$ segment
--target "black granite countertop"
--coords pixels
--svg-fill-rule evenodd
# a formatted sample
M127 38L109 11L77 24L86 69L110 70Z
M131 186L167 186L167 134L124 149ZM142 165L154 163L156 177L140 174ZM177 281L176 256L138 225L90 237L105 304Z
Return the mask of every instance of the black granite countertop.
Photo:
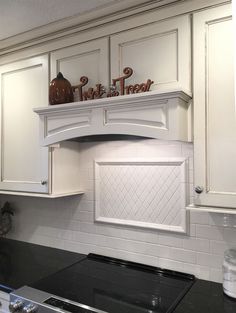
M173 313L236 313L236 300L233 299L227 296L223 293L222 284L218 283L211 282L203 280L196 280L196 281L190 290L179 304Z
M0 238L0 290L7 292L9 292L22 286L32 283L71 265L85 257L85 255L48 247L4 238Z
M13 240L0 238L0 290L7 292L9 292L24 285L29 285L83 259L85 255L62 250ZM178 305L174 311L174 313L236 313L236 300L224 295L222 288L222 284L197 279L190 290Z

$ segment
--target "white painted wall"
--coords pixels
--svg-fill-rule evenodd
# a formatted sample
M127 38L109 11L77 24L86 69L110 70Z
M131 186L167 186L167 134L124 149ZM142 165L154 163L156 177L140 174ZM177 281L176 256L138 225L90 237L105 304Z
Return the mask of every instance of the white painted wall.
M93 252L176 270L192 273L201 278L219 282L222 280L221 269L224 250L230 247L236 246L236 230L233 226L236 221L232 215L230 221L231 227L223 227L227 216L209 213L190 213L190 235L183 235L153 230L145 230L136 228L94 223L94 187L93 158L124 158L141 157L145 158L156 157L189 157L190 201L192 197L193 181L193 149L192 144L177 142L167 142L156 140L137 140L135 141L117 141L90 143L80 143L80 165L86 191L83 196L77 196L61 199L46 199L11 196L0 196L1 205L6 200L10 201L15 209L14 226L8 237L15 239L82 253Z

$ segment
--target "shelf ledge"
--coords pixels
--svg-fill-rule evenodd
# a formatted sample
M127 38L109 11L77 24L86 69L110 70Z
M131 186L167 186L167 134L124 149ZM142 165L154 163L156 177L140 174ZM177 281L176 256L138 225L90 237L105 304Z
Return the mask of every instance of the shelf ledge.
M194 211L208 213L214 213L225 214L229 214L236 215L236 209L232 208L214 207L201 206L197 206L193 204L190 205L185 208L190 211Z
M136 94L126 95L108 98L76 102L39 108L33 110L40 116L40 145L47 146L63 141L85 136L100 135L111 135L115 134L130 135L167 140L191 141L189 130L190 121L189 114L191 95L181 89L161 91L153 91Z
M21 196L33 197L46 198L51 198L51 199L55 198L59 198L71 196L77 195L84 194L84 191L78 191L66 193L56 194L52 194L34 193L20 192L10 191L6 191L2 190L1 189L0 194L12 195Z

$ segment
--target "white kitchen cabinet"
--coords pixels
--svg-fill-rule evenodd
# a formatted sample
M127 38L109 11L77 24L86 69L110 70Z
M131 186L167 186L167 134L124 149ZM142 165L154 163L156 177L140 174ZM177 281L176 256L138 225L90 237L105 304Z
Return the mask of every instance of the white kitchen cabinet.
M232 14L231 5L224 5L207 10L194 14L193 19L193 53L194 51L193 63L194 77L193 75L194 101L194 163L195 205L205 208L216 207L236 208L236 167L235 163L236 157L236 110L234 98L234 80L233 31Z
M9 294L2 291L0 291L0 313L9 313L9 308L8 310L9 302L9 298L10 300Z
M124 75L123 69L130 66L134 71L133 75L127 79L126 85L131 84L140 83L150 79L155 82L151 86L151 90L162 90L179 88L191 93L191 42L190 19L189 15L175 17L162 21L153 23L116 34L111 37L111 78L117 78Z
M49 170L48 166L49 162L48 148L42 148L39 146L38 133L38 122L37 117L33 112L34 107L45 105L48 101L48 56L45 55L37 57L31 58L5 65L0 68L1 82L0 90L1 100L1 144L0 169L1 173L0 186L1 190L36 192L48 192L48 176Z
M40 147L39 140L39 124L37 115L33 112L33 108L45 106L48 102L48 82L49 84L48 54L30 58L1 66L0 70L1 82L0 88L1 110L0 128L1 136L0 171L0 193L19 193L35 195L56 196L70 192L74 193L80 190L77 170L71 169L71 165L78 162L78 143L63 143L60 149ZM57 174L60 166L60 174ZM77 175L77 182L74 180Z
M81 76L87 76L89 80L87 85L83 87L85 91L89 88L93 88L96 89L96 84L100 83L107 88L109 85L109 45L108 38L102 38L95 40L89 42L70 46L56 51L51 53L51 80L60 72L68 79L73 86L79 84ZM75 101L77 100L75 92Z

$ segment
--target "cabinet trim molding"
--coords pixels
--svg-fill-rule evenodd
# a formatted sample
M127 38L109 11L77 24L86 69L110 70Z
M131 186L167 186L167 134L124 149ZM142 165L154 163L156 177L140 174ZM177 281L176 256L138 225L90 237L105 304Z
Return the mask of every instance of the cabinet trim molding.
M66 42L72 35L76 37L76 43L87 41L131 28L179 15L189 13L197 10L215 6L225 3L230 3L230 0L186 0L182 1L178 0L128 0L124 1L119 1L112 5L103 7L81 15L77 15L70 18L66 18L34 29L2 40L0 40L0 55L2 55L1 64L21 58L22 49L32 47L30 56L44 53L50 50L58 49L68 45ZM18 51L19 55L10 57L9 61L9 54ZM101 34L98 27L104 25L105 31L101 27ZM120 19L124 19L124 23L119 23ZM45 43L41 47L38 45ZM109 27L105 27L106 23ZM6 55L7 60L4 59ZM92 33L90 35L90 29Z
M62 193L52 193L48 194L29 192L24 192L10 191L0 190L0 194L11 195L24 196L31 197L46 198L50 198L50 199L66 197L71 196L84 194L84 191L82 190L75 191Z
M236 211L235 208L229 208L219 207L213 206L215 207L207 206L200 206L192 204L186 207L187 210L190 211L214 213L231 214L236 215Z

